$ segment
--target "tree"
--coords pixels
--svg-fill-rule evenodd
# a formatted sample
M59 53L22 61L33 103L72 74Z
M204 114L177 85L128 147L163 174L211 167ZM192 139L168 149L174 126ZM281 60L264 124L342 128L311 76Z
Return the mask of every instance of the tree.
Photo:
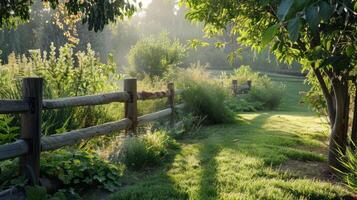
M230 26L230 34L238 34L237 41L241 44L249 46L258 51L268 47L279 59L287 62L298 61L311 76L318 81L326 103L331 130L328 161L332 169L343 169L338 160L340 150L343 154L348 144L348 126L350 118L349 113L350 97L349 88L357 83L355 74L356 68L357 26L357 5L356 0L262 0L224 0L217 2L212 0L208 1L202 0L182 0L191 9L187 16L191 20L204 21L208 33L212 35L220 33ZM357 115L355 111L352 129L351 137L356 144L357 136ZM356 111L356 103L354 110Z
M117 18L122 19L126 16L129 16L133 14L136 8L134 4L129 1L123 0L84 0L80 1L76 0L69 0L64 3L68 15L76 15L81 14L82 18L82 22L88 24L88 29L96 32L103 29L105 25L109 24L111 22L115 22ZM0 28L12 27L24 22L28 21L30 18L30 8L33 3L33 0L5 0L0 2ZM46 4L53 9L56 9L60 3L58 0L41 0ZM140 2L138 6L141 6Z

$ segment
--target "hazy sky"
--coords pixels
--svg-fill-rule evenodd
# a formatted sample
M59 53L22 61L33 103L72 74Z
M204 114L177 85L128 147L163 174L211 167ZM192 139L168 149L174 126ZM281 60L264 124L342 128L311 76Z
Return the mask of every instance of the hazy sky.
M143 4L143 6L144 8L148 6L152 1L153 0L141 0Z

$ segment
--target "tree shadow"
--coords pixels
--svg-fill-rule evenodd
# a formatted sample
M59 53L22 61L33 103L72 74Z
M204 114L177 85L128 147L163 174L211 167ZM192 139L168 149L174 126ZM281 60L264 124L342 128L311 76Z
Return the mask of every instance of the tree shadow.
M240 118L236 123L232 124L216 125L205 127L201 130L201 134L196 135L187 139L179 140L183 145L198 146L197 152L192 153L193 156L197 156L198 164L191 169L187 168L191 161L188 157L186 153L182 153L182 148L171 153L163 166L155 169L151 169L149 174L145 171L138 175L138 173L128 177L132 183L121 188L111 199L187 199L198 199L202 200L211 199L219 199L219 195L224 189L219 180L220 153L227 150L235 152L244 156L263 161L265 167L258 170L254 177L265 179L271 177L272 179L277 178L287 182L291 179L305 178L304 177L283 175L276 177L276 173L282 174L278 166L289 159L305 161L310 160L320 162L325 160L306 149L298 149L297 146L305 145L302 137L286 129L277 130L273 129L269 130L264 127L269 122L269 118L278 115L290 114L291 113L279 112L268 113L262 112L251 118ZM169 173L170 169L178 170L177 174L185 177L179 181L174 180ZM288 185L289 193L296 196L300 195L299 190L295 189ZM198 177L190 177L190 174L185 173L185 170L194 170L193 173L199 173ZM182 159L175 159L178 154L184 156ZM181 181L188 181L191 183L180 185ZM197 184L197 190L189 187Z
M130 170L126 173L121 181L122 186L113 194L109 194L101 199L122 200L154 199L157 200L161 199L165 200L176 199L188 199L189 197L187 192L179 188L178 186L166 172L171 168L177 154L180 154L181 148L171 149L167 157L162 161L162 165L144 169L139 171L134 171ZM96 200L101 198L95 197L93 198L86 198L89 199Z
M206 135L206 138L221 134L225 136L217 137L215 143L205 142L200 148L200 156L202 171L199 194L199 199L218 199L218 193L217 172L218 164L216 158L222 148L229 149L248 157L253 157L263 161L265 166L269 167L270 166L279 171L279 165L290 159L306 162L325 162L324 157L313 152L309 148L305 148L309 145L304 143L304 139L300 136L287 130L270 130L264 129L264 126L270 117L282 114L288 114L283 112L265 113L264 112L251 119L242 119L236 124L224 124L225 130L236 129L236 133L230 134L217 131L223 126L221 125L210 126L209 129L213 129L210 135ZM258 132L262 132L252 136L248 130ZM224 140L225 146L223 147L219 146L220 141L217 140ZM286 176L287 180L293 177L298 178L305 178L307 177L290 176ZM314 179L319 178L318 175L315 177L310 177L310 179ZM303 148L296 148L300 146Z
M200 184L200 187L198 192L198 196L200 200L216 199L218 196L217 189L218 189L217 185L217 181L216 177L218 164L216 160L216 156L217 156L220 150L220 147L216 145L210 144L205 145L201 146L200 151L199 158L200 156L200 165L202 168Z

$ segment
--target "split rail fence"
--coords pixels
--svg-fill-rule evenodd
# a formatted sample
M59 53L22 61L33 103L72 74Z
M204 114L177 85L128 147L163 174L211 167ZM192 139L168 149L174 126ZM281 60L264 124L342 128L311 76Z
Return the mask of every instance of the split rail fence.
M87 140L96 136L107 135L123 130L130 134L135 134L138 125L166 117L170 117L170 125L174 127L175 121L175 108L179 108L183 105L175 105L175 91L173 82L167 85L167 91L153 92L137 92L137 80L134 78L124 80L124 91L118 92L87 96L82 96L54 99L43 99L43 78L24 78L22 87L23 91L23 99L19 100L0 100L0 114L21 113L21 129L20 138L14 142L6 144L0 146L0 161L18 157L20 157L20 172L31 180L31 183L38 184L40 175L40 159L41 151L51 151L66 146L76 144L84 140ZM41 129L42 119L41 121L42 110L57 109L79 106L90 106L108 104L114 102L124 102L125 118L120 120L99 125L48 136L41 136ZM167 97L169 108L138 117L137 114L137 100L159 99Z

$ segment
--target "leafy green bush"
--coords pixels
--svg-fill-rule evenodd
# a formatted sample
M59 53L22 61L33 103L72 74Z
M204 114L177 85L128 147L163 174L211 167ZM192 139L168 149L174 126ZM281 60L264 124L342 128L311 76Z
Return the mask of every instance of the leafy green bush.
M93 186L105 189L109 191L114 191L119 185L119 181L121 176L123 172L123 169L104 160L102 160L93 153L89 153L84 151L76 150L58 150L48 153L49 152L42 153L41 158L41 173L43 176L58 179L65 187L84 188L89 186Z
M267 79L263 79L261 84L256 84L258 85L252 87L248 94L247 101L256 102L257 102L257 105L261 104L262 108L265 109L274 109L278 107L281 103L283 95L283 90L284 86L276 84ZM258 110L261 107L257 107Z
M232 80L238 80L238 86L244 84L249 80L253 83L250 92L249 90L248 95L243 95L242 97L238 97L234 103L234 100L230 102L230 106L236 111L252 111L266 109L274 109L278 107L281 103L283 95L284 89L284 85L276 83L274 83L268 76L259 74L258 72L253 72L249 66L241 66L240 68L235 70L232 74L222 74L221 79L227 89L231 87Z
M204 118L206 123L214 124L219 123L232 122L234 119L234 115L232 111L227 107L226 102L229 98L228 91L223 87L215 80L210 77L205 67L204 67L199 64L194 64L189 68L178 71L178 80L177 80L179 87L183 89L182 98L185 104L185 111L199 117Z
M129 65L129 70L131 73L136 75L145 73L151 76L160 76L167 71L169 67L174 67L180 64L185 55L185 49L181 43L177 40L170 40L166 34L161 34L160 37L153 37L153 36L145 38L137 42L130 50L127 56Z
M15 159L13 160L9 160L1 161L0 164L0 190L8 189L11 186L25 186L25 185L27 181L24 176L21 176L19 172L19 167L18 162L19 164L19 159Z
M141 169L146 167L155 165L159 164L162 159L168 154L168 150L176 147L175 141L171 138L168 135L165 131L161 130L160 131L150 132L139 137L130 137L126 138L122 145L118 155L115 155L111 157L112 160L121 162L125 163L128 168L137 169Z
M111 164L107 161L101 159L95 154L84 151L71 149L71 150L62 149L51 152L44 152L41 154L40 169L41 176L46 178L58 180L60 182L64 189L74 189L78 192L84 188L102 188L109 191L113 191L120 185L119 181L125 168ZM4 189L11 186L25 186L26 181L19 173L18 159L13 160L8 160L0 163L0 189Z

